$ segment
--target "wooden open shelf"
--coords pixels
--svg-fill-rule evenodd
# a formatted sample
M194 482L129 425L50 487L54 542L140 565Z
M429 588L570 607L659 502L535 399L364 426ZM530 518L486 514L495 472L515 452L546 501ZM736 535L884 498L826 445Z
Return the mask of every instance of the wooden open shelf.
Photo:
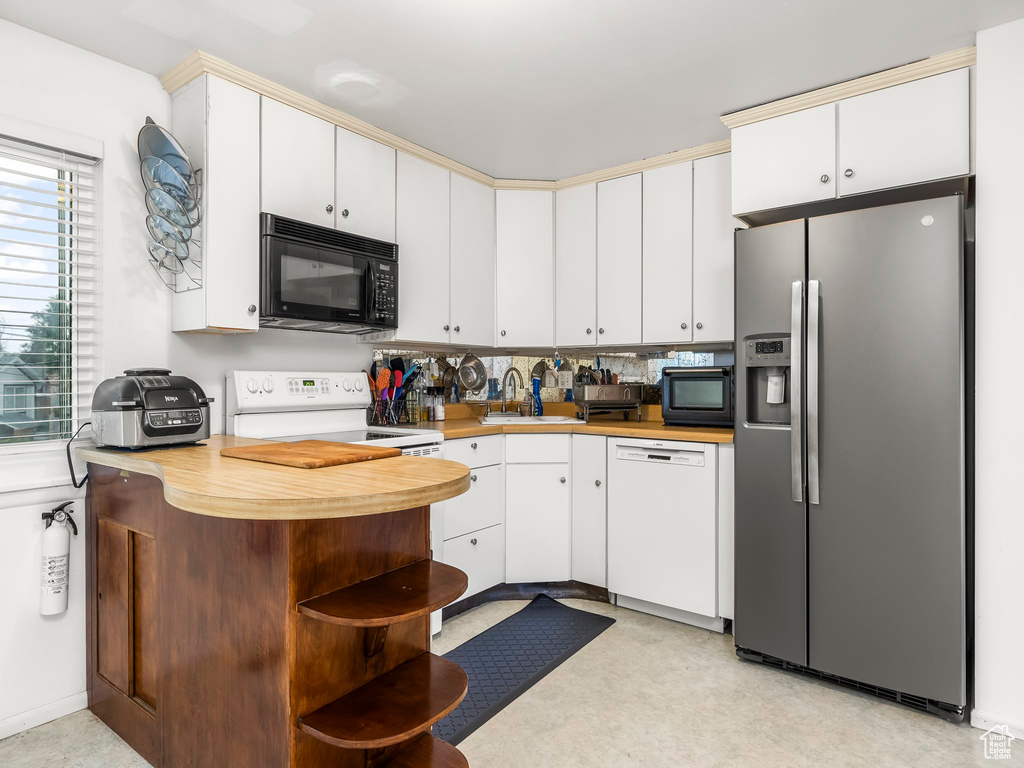
M396 744L422 733L453 710L464 698L468 685L467 675L460 666L426 651L330 703L300 718L298 722L302 730L320 740L339 747L354 749L372 749Z
M428 733L424 733L411 740L405 745L389 760L385 763L384 768L469 768L468 761L457 748Z
M468 576L461 570L430 559L425 559L335 591L298 603L298 610L307 616L340 625L362 627L380 627L424 616L451 603L464 593L468 585Z

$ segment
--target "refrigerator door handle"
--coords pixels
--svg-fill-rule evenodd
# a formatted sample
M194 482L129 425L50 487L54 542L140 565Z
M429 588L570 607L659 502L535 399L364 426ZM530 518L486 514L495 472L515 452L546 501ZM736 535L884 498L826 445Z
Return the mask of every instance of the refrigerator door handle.
M791 400L791 482L792 498L794 502L802 502L804 488L802 438L803 427L802 398L802 375L803 293L803 281L794 281L792 285L790 378Z
M807 364L808 368L807 385L807 449L808 495L810 504L819 504L820 498L819 465L819 384L820 368L819 345L820 319L820 280L808 280L808 287Z

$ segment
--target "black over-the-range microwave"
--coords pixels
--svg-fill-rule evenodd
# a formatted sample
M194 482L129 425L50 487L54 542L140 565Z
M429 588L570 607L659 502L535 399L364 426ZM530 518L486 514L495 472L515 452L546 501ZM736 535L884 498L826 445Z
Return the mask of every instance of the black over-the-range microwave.
M663 369L662 408L664 424L677 426L732 426L734 421L735 393L733 367L672 367Z
M261 283L260 326L354 334L398 328L398 245L266 213L262 213L260 221L261 233Z

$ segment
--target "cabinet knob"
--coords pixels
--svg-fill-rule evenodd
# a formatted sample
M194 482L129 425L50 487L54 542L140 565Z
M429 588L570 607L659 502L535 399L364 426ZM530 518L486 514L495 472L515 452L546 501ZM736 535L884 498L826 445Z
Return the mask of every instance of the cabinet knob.
M476 442L472 442L470 446L473 450L477 449L478 445Z
M473 538L469 541L472 545L476 545L478 543L478 539L477 538Z
M453 330L457 333L460 332L460 326L456 325Z
M831 177L827 174L822 174L820 178L821 183L828 183Z
M596 487L600 487L602 483L601 480L595 480L595 485Z
M326 212L331 213L335 210L333 204L328 204L326 207Z
M470 477L471 481L476 482L477 480L477 475L473 474Z
M586 332L588 335L592 333L592 329L588 327L586 330Z
M501 331L501 335L502 337L506 336L506 331L504 330Z
M603 334L605 333L605 329L603 328L599 328L598 331L599 334Z
M853 176L855 174L854 173L853 169L849 168L844 171L844 176L848 178Z
M443 330L446 331L446 332L450 330L450 326L447 324L443 326Z
M696 325L696 329L700 330L701 329L703 328L703 324L699 322Z
M341 216L346 219L349 215L349 210L346 208L341 211Z
M565 482L566 484L566 477L562 476L564 477L560 477L560 483L564 484Z
M683 322L682 324L681 322L680 328L684 330L687 328L687 323Z
M255 313L257 309L256 305L254 304L250 304L247 309L247 310L250 315Z

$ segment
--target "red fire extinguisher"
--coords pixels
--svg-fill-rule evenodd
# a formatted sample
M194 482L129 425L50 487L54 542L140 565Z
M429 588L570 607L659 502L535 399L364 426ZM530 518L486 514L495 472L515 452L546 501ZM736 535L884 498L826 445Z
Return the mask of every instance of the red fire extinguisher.
M72 534L78 535L77 526L68 508L74 502L68 501L59 505L49 512L43 513L41 518L46 522L41 544L41 596L40 611L42 615L52 615L61 613L67 610L68 604L70 540Z

